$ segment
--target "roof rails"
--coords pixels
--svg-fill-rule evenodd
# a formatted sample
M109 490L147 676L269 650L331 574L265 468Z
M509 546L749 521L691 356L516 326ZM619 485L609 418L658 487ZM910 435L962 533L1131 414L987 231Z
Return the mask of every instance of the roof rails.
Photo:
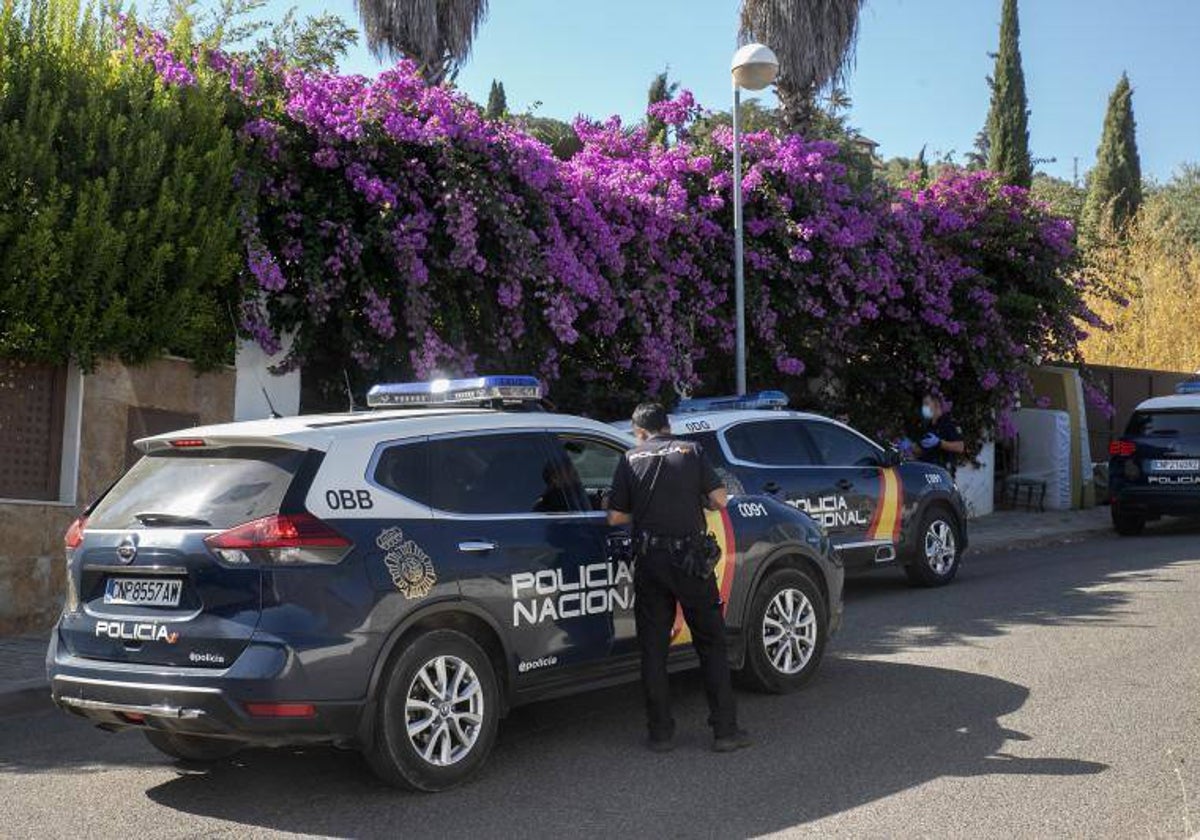
M425 382L387 383L374 385L367 394L367 405L372 408L424 408L433 406L448 407L479 407L536 409L544 407L543 389L539 380L531 376L483 376L463 379L436 379Z
M781 409L788 407L789 400L786 394L777 390L765 390L757 393L743 395L685 399L681 400L675 409L675 413L691 413L734 410Z

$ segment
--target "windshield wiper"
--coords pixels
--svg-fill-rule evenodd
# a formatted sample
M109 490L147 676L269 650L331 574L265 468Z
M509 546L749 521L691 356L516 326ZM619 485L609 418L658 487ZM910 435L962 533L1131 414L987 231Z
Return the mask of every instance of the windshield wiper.
M141 524L153 527L158 526L211 526L210 522L204 519L190 516L167 513L147 512L141 512L133 515Z

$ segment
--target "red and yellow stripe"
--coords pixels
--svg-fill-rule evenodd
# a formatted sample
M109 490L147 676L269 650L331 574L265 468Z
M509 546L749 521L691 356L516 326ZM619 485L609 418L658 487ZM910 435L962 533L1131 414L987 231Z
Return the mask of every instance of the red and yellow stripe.
M893 468L880 470L880 486L875 511L867 533L868 539L889 540L894 543L898 541L903 507L903 485L897 471Z
M723 611L727 609L736 566L736 545L732 524L727 510L722 509L718 511L706 511L706 522L708 529L717 539L721 547L721 556L714 571L718 584ZM671 645L689 644L693 638L683 616L682 609L677 606L676 615L671 637Z

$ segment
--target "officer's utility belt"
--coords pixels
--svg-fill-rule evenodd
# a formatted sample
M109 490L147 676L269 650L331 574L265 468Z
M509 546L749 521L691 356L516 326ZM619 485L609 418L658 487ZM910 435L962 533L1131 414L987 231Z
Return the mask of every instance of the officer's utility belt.
M653 551L667 553L674 564L688 574L701 579L707 579L712 575L721 554L719 543L713 535L707 532L700 532L684 537L651 534L647 532L639 532L635 537L634 544L636 553L640 557Z

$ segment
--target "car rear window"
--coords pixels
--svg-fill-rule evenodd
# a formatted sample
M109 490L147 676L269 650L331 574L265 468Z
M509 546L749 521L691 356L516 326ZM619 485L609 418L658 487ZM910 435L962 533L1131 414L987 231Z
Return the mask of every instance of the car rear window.
M125 474L93 510L88 520L88 528L121 529L140 527L149 521L168 525L176 518L204 528L201 523L223 529L278 512L286 491L305 457L304 451L274 447L232 447L216 449L154 452L142 458ZM138 518L138 514L158 514L157 518Z
M1177 410L1173 411L1136 411L1131 417L1126 433L1126 437L1200 437L1200 411L1190 410Z

